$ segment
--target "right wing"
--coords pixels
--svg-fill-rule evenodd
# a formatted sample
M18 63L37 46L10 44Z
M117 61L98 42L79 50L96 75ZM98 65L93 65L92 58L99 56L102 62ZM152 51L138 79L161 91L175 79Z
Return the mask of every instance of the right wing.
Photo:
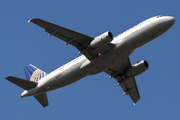
M140 98L139 92L138 89L135 78L133 77L127 78L127 79L124 77L123 76L124 73L132 66L130 61L129 57L116 64L115 66L111 67L104 71L105 72L111 76L109 77L114 77L117 81L119 86L120 85L124 91L124 94L122 95L126 95L125 94L130 96L130 97L134 103L135 104Z
M135 77L133 77L129 78L124 81L123 82L122 78L119 77L121 76L117 76L116 79L119 83L119 84L122 88L124 90L124 94L122 95L126 95L125 94L130 96L130 97L134 103L135 104L140 98L140 96L136 82Z
M77 32L60 26L54 24L43 20L38 18L34 18L29 20L29 22L31 22L45 29L45 31L49 33L49 36L53 35L54 36L66 42L65 45L70 44L74 46L90 60L92 60L97 57L98 57L98 54L101 53L107 52L109 50L114 46L111 44L105 45L107 46L102 49L95 50L91 50L87 47L92 40L94 40L94 37L91 37L87 35L80 33Z

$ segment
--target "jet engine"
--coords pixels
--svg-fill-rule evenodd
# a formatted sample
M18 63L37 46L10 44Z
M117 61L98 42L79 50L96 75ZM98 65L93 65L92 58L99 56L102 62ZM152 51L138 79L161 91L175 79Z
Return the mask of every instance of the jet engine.
M126 70L128 71L124 74L125 78L128 78L136 76L146 71L149 67L149 65L147 61L143 60L139 62L138 62L132 66L129 70Z
M91 42L89 45L90 50L91 49L94 49L99 48L109 43L113 40L113 34L112 33L108 31L109 32L106 32L97 37L92 41Z

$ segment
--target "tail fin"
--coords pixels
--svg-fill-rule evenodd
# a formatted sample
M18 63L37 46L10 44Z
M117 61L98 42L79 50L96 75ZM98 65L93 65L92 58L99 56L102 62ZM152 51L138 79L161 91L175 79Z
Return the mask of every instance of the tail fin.
M24 67L23 70L28 81L29 80L33 82L37 82L42 78L47 75L47 73L39 69L31 64L29 65Z
M26 90L25 92L37 86L38 83L37 82L42 78L48 74L46 73L45 72L30 64L30 65L27 66L23 68L23 69L25 73L26 77L28 80L26 80L19 78L11 76L6 77L7 80L13 83ZM40 93L42 94L34 95L34 96L39 103L44 107L48 106L48 102L47 93ZM24 93L24 92L21 94L22 95ZM29 79L31 81L28 81ZM24 96L20 96L22 97Z
M37 86L38 83L30 81L29 81L19 78L11 76L9 76L5 78L7 79L7 80L13 83L22 88L26 90L28 90ZM40 93L42 94L36 95L34 96L39 103L44 107L48 106L48 102L47 93Z

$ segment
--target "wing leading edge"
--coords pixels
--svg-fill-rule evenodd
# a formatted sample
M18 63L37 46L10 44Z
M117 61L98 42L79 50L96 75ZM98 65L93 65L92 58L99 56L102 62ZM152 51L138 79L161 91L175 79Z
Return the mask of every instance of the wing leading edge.
M94 40L94 37L93 37L83 34L77 32L60 26L54 24L43 20L38 18L35 18L31 19L27 22L31 22L45 29L45 31L49 33L48 37L52 35L64 41L65 41L65 45L70 44L74 46L90 60L92 60L97 57L98 57L99 53L104 53L110 50L113 46L113 45L109 43L106 47L101 47L103 48L96 50L98 49L93 50L89 49L88 46L91 41Z
M121 76L132 66L129 58L130 57L126 58L127 59L123 60L116 65L110 68L109 68L105 71L103 72L105 72L116 79L118 83L118 85L120 85L124 91L124 94L122 95L129 95L132 100L134 103L134 104L140 99L140 95L138 89L135 78L133 77L125 79Z
M95 38L79 33L74 31L60 26L54 24L43 20L38 18L34 18L32 19L31 19L27 22L31 22L45 29L45 31L49 33L49 35L47 36L49 36L53 35L60 39L61 39L67 43L65 44L70 44L74 46L79 49L84 45L88 43L89 42Z

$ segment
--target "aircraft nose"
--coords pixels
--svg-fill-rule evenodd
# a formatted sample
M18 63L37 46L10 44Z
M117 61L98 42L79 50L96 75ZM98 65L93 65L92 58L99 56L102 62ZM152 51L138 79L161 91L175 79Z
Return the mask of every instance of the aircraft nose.
M173 17L169 16L168 18L167 16L167 22L171 25L173 25L175 23L176 19Z

